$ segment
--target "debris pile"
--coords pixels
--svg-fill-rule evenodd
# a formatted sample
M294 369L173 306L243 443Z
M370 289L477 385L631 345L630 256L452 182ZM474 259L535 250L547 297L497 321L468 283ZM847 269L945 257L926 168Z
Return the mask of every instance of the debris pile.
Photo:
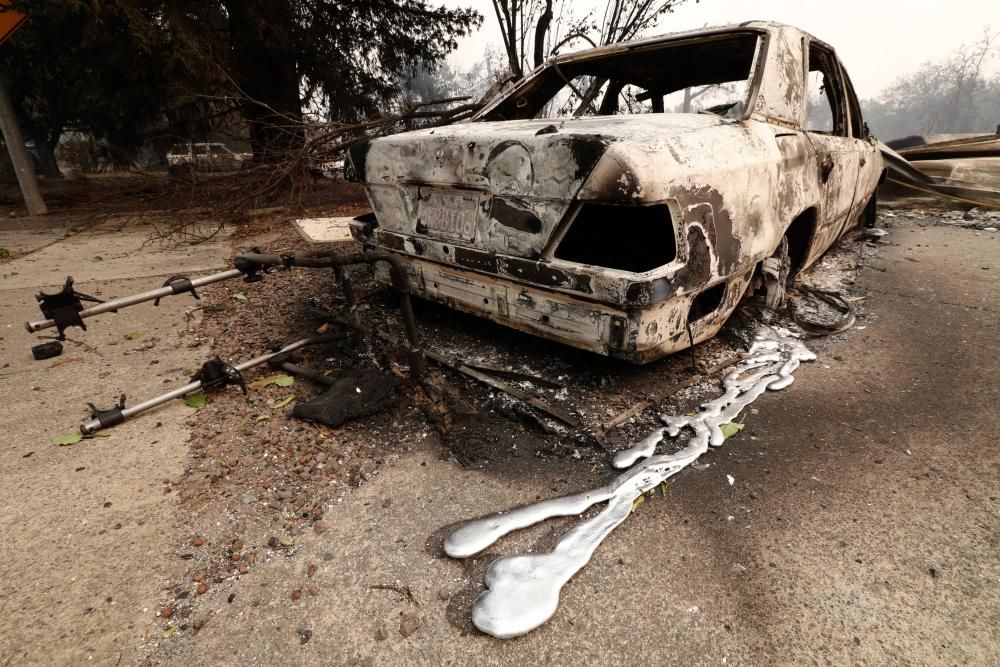
M721 375L732 370L745 379L750 366L743 353L750 336L747 318L734 317L719 336L655 365L636 367L508 330L435 304L415 303L419 333L428 354L428 382L411 379L408 359L389 338L404 329L395 295L379 287L371 270L361 267L349 272L356 296L354 336L333 335L341 325L328 316L344 304L334 271L274 271L251 286L227 281L206 290L190 311L203 314L197 337L200 358L244 359L291 335L332 336L328 343L298 350L295 358L280 356L246 374L247 395L231 389L186 401L196 412L186 422L193 429L185 474L163 482L163 491L177 498L186 539L176 549L178 563L165 599L164 631L192 624L193 604L203 596L226 590L265 560L295 556L299 538L306 530L326 530L331 512L343 497L417 442L440 443L439 455L463 465L530 471L541 456L593 467L653 432L644 447L668 446L674 433L656 424L657 412L675 412L712 394ZM307 413L310 404L340 381L343 396L367 398L369 383L378 411L354 410L355 421L316 419L324 413ZM834 289L846 288L859 264L856 245L829 252L809 278ZM668 452L633 467L651 478L669 476L695 459L674 459ZM302 241L290 232L270 242L286 254L304 250ZM615 493L643 497L638 472ZM447 411L454 427L444 428L430 416L435 408ZM571 574L584 565L596 542L582 560L575 546ZM617 456L623 467L639 457L635 451ZM439 402L432 399L428 384L440 386ZM296 373L295 368L315 369L313 375ZM697 428L675 423L678 432ZM190 376L198 368L176 369ZM345 254L357 247L345 241ZM379 381L356 381L371 376Z
M973 208L963 211L959 210L945 211L916 208L901 208L890 210L886 210L879 213L886 219L890 221L899 219L923 221L933 218L936 222L988 232L997 232L1000 227L1000 210L989 210L977 208Z

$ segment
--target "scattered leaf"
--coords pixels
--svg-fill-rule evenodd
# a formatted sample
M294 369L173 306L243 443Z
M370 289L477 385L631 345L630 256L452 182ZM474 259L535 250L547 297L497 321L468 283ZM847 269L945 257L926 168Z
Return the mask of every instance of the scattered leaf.
M271 407L275 409L279 409L285 407L295 400L296 396L293 394L277 402L272 404Z
M134 340L140 337L141 334L138 332L130 332L125 334L125 339L130 340Z
M295 543L293 539L289 537L281 537L280 542L281 546L285 547L289 547L294 546Z
M316 331L317 334L324 334L328 331L330 326L329 323L323 323Z
M103 261L103 257L98 255L96 255L91 258L91 261L95 263Z
M52 440L52 444L59 446L64 446L76 444L83 439L83 435L77 431L65 435L55 436Z
M632 505L632 512L634 513L640 505L641 506L645 501L645 495L643 494L634 499Z
M207 399L205 393L200 391L188 396L185 400L185 404L190 407L197 409L201 409L205 407L207 403Z
M0 258L9 258L10 256L10 252L7 248L1 247L0 248Z
M242 292L238 292L233 294L233 298L239 300L243 301L247 300L247 296L243 293Z
M290 387L294 382L294 377L286 374L277 374L279 375L266 376L250 382L247 386L252 389L259 389L272 384L281 387Z
M247 426L248 424L248 420L244 419L245 420L242 420L234 426L234 429L238 430L243 428Z
M255 422L259 423L260 422L265 421L270 419L270 415L257 415L259 416L255 417Z
M743 430L744 424L736 422L728 422L720 425L720 429L725 439L727 439Z
M259 389L265 386L269 385L273 383L273 376L269 377L259 378L246 384L249 389Z
M162 637L168 637L178 630L181 624L175 624L167 629L167 630L163 632Z
M662 496L667 496L669 491L669 489L668 482L664 481L659 486L660 491Z

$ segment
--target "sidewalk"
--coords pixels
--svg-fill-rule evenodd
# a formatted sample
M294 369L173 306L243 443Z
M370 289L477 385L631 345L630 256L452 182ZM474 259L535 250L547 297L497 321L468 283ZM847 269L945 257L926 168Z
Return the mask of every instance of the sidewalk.
M167 276L223 266L229 249L225 242L169 250L144 248L152 229L144 226L73 233L56 219L37 219L32 226L21 219L0 222L0 243L17 259L0 265L0 388L8 399L0 415L0 535L0 581L0 664L129 663L137 657L136 646L155 612L161 586L175 565L171 535L175 500L161 481L180 475L185 459L187 431L183 421L191 410L178 402L162 409L155 420L117 427L112 437L89 439L69 447L54 447L52 437L74 431L86 415L85 401L108 408L123 390L136 397L155 394L185 378L193 356L183 314L194 304L188 299L167 299L158 309L149 304L87 320L90 330L69 329L66 335L98 350L67 342L62 357L35 362L29 348L39 340L24 330L24 321L41 318L33 295L39 290L58 291L66 274L72 274L79 290L105 299L160 285Z

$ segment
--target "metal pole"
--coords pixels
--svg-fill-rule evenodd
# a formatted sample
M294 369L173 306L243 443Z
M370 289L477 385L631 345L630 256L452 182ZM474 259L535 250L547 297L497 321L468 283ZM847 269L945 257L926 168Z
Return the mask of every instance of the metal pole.
M291 254L277 255L254 253L241 253L233 260L237 267L251 268L261 266L273 266L319 268L328 267L332 268L360 264L372 265L379 261L389 264L391 281L393 286L399 294L401 310L409 348L411 367L415 376L419 377L423 375L426 366L422 349L420 347L410 295L410 286L407 272L399 258L387 252L367 251L357 253L339 254L334 251L319 251L300 256ZM353 328L357 325L354 321L348 321Z
M7 87L5 76L0 72L0 126L20 187L29 215L46 215L48 210L40 191L34 168L27 153L22 133L17 121Z
M287 361L280 364L275 364L272 360L271 365L278 370L282 370L293 375L300 376L327 387L333 386L337 379L325 375L318 371L301 366Z
M120 410L120 416L113 420L112 424L103 424L99 418L93 418L86 421L80 426L80 432L85 435L92 434L107 426L114 425L128 418L200 389L203 384L199 381L194 381L165 393ZM343 333L332 333L298 340L288 344L276 351L263 354L250 360L235 365L236 369L241 372L266 362L273 357L290 352L310 345L344 339L349 334Z
M166 286L138 294L106 301L80 311L79 315L81 319L86 318L138 304L189 291L190 289L178 290L171 286ZM237 269L231 269L218 273L191 279L190 282L192 289L241 276L244 273ZM56 326L55 320L28 321L25 328L31 333Z

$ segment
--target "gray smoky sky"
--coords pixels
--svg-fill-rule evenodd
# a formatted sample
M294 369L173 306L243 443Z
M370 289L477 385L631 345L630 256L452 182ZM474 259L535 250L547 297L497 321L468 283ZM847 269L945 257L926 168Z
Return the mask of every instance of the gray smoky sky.
M846 66L860 97L875 97L898 76L915 70L924 62L944 59L964 44L978 41L987 27L1000 31L1000 4L995 0L946 0L926 1L844 0L824 2L801 0L689 0L666 16L647 35L755 20L771 20L799 27L833 46ZM481 59L489 46L500 47L502 43L491 0L443 0L446 6L475 8L485 17L482 27L471 36L463 39L449 61L454 67L464 68ZM606 0L581 0L569 4L574 15L580 17L593 9L603 14Z

